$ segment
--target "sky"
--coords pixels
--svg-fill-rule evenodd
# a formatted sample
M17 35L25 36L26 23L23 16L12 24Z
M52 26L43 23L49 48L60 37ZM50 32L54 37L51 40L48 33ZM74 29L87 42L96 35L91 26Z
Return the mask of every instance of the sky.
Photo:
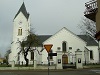
M52 35L54 34L62 28L65 27L76 34L80 34L81 31L78 26L79 25L81 20L84 16L85 7L85 3L89 1L89 0L0 0L0 53L3 57L5 53L5 52L10 49L12 40L13 24L13 20L18 11L21 6L23 2L24 1L27 11L30 13L31 21L31 28L33 28L35 33L35 34L42 35Z

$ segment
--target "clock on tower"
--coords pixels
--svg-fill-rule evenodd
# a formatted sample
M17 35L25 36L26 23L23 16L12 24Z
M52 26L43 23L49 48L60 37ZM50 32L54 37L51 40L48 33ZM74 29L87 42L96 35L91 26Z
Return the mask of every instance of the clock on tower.
M22 23L22 21L19 21L19 25L23 24Z

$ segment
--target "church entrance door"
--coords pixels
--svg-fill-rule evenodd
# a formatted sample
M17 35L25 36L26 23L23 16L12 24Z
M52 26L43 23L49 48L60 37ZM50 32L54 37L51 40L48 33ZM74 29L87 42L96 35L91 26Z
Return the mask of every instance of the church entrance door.
M62 64L68 64L68 56L65 54L63 54L62 57Z

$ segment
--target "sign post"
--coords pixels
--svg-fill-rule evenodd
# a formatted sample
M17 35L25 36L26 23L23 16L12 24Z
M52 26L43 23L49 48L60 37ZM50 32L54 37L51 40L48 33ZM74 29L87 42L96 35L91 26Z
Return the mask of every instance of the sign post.
M50 65L49 58L49 53L53 45L51 44L45 44L44 47L46 50L48 54L48 75L49 75L49 63Z

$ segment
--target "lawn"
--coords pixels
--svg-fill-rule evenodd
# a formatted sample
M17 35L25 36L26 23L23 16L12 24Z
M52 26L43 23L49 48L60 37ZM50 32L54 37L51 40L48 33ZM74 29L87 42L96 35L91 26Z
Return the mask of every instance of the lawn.
M91 68L100 68L100 64L86 64L88 65L83 65L88 67Z

